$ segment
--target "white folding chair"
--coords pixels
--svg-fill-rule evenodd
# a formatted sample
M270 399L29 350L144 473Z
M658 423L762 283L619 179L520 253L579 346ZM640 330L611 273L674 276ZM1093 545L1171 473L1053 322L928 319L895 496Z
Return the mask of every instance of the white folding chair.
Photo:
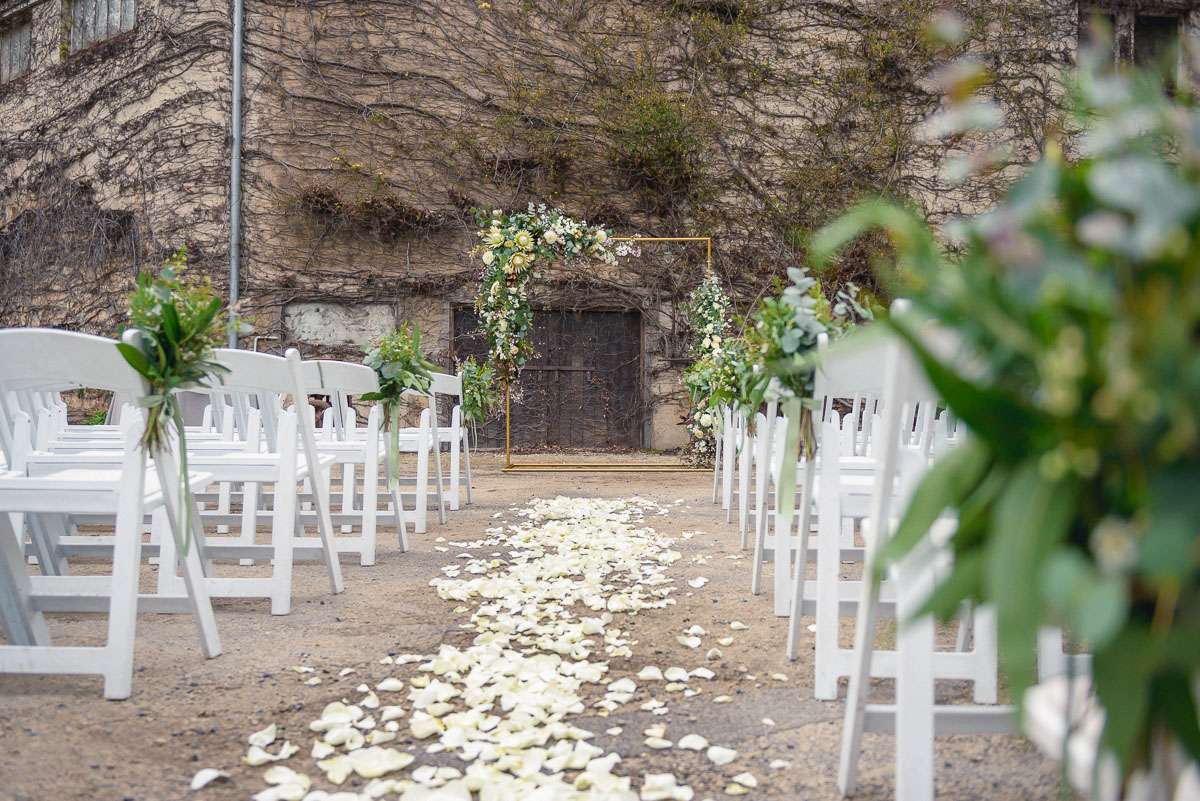
M374 370L364 365L332 360L301 360L297 351L289 348L287 357L297 384L296 392L328 395L332 401L315 447L319 453L333 455L342 470L341 507L330 515L335 526L360 525L359 537L335 537L339 552L359 552L361 565L374 565L379 514L379 484L387 475L379 470L385 459L382 425L382 407L376 404L371 407L362 436L352 435L355 424L353 408L349 404L349 398L379 391L378 380ZM405 515L398 484L392 492L391 517L396 527L401 551L408 549ZM360 493L359 465L362 469Z
M872 677L886 674L876 665L875 636L880 610L879 585L873 580L860 581L849 687L837 784L844 796L854 792L863 731L896 733L895 797L900 801L923 801L934 797L933 754L935 734L1012 733L1013 713L1010 707L978 704L980 695L993 695L986 672L975 674L976 705L935 705L934 684L938 678L961 678L945 658L972 657L977 663L995 665L997 660L994 610L985 607L975 611L975 653L971 655L935 651L935 628L931 614L916 616L950 562L950 554L945 545L953 531L953 522L942 520L904 559L889 568L889 583L896 588L895 704L867 705L865 696ZM877 461L868 522L864 524L864 579L873 576L880 549L888 541L908 498L929 465L923 445L906 431L905 408L937 398L912 355L896 339L885 342L884 403L874 450ZM926 345L942 355L951 355L955 342L942 332L928 329L921 331Z
M148 513L173 530L159 538L172 541L177 536L183 501L178 495L179 481L170 452L149 467L145 451L140 445L142 421L133 417L124 423L122 447L117 465L62 464L48 470L30 461L32 426L28 414L9 405L4 417L14 425L9 432L9 470L0 475L0 622L6 642L0 649L0 672L90 674L104 676L104 697L121 700L131 694L135 626L137 611L190 612L198 628L203 653L210 658L222 652L197 547L178 560L183 574L183 593L166 596L138 594L143 520ZM0 396L76 386L127 392L138 398L148 394L148 385L123 359L112 340L72 332L43 329L12 329L0 332ZM108 576L28 575L23 544L25 518L44 514L65 515L80 513L113 517L112 573ZM105 645L99 647L59 646L52 644L45 612L108 612L108 631ZM208 475L190 471L186 480L193 489L205 485ZM197 531L193 509L191 536Z
M290 612L292 571L295 558L323 560L334 595L344 590L329 508L330 471L336 457L317 453L312 411L305 394L296 395L292 409L280 410L281 396L299 392L287 359L274 355L234 349L218 349L214 359L229 371L223 374L222 391L256 403L257 408L247 413L247 420L259 419L264 442L261 450L253 433L242 450L233 452L204 449L189 452L189 464L213 475L214 481L244 486L241 516L201 510L201 518L211 525L242 523L240 536L207 535L204 547L209 558L271 559L271 574L265 577L227 576L208 578L209 591L214 597L269 598L272 614L282 615ZM297 486L307 478L312 485L318 538L304 538ZM270 544L258 545L256 538L259 518L265 514L261 507L270 500ZM159 591L168 591L177 578L168 570L159 569ZM164 558L172 543L163 542ZM263 492L263 485L272 485L272 493Z

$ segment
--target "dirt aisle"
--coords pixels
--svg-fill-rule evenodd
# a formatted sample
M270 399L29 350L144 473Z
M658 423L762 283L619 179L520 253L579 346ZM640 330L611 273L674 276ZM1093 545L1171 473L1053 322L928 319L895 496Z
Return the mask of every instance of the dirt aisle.
M466 646L473 636L461 604L440 600L429 584L459 551L448 542L474 540L502 520L517 522L510 510L536 496L645 497L671 508L670 515L651 515L646 523L671 536L683 556L666 574L677 581L676 605L623 618L621 625L637 640L631 659L611 659L609 679L633 676L644 666L708 667L717 674L692 698L663 694L670 713L659 717L630 703L604 718L591 708L570 722L597 733L592 743L624 757L613 772L634 777L635 791L645 773L671 772L696 790L696 799L721 798L732 776L747 770L760 781L744 798L833 799L842 706L811 698L811 633L795 663L784 656L785 619L772 616L770 595L750 596L750 563L736 529L711 502L711 474L501 474L498 456L475 457L475 502L424 535L410 535L412 551L399 554L392 531L382 531L377 565L365 569L344 559L346 593L330 597L324 571L317 563L297 566L292 614L271 618L265 601L216 601L223 655L211 661L201 658L190 618L148 614L139 618L133 696L124 702L104 702L99 678L0 676L0 798L15 801L246 799L265 788L262 769L241 764L248 735L273 722L302 751L283 764L321 780L309 754L313 736L307 728L329 701L358 698L355 687L396 673L378 661L387 654L434 653L442 641ZM1005 737L940 737L936 764L941 798L995 801L1056 798L1056 767L1023 741ZM892 738L868 735L858 799L886 799L892 796ZM740 752L733 764L716 769L703 754L676 749L656 751L644 746L643 729L663 724L671 741L693 732ZM94 644L100 632L99 618L55 616L51 630L80 644ZM421 762L463 766L453 756L427 757L424 743L411 739L406 720L393 747L414 752ZM233 777L192 794L187 783L199 767L221 768ZM697 623L708 632L698 650L678 644L675 637ZM340 789L361 789L367 781L351 777ZM710 580L698 589L685 584L700 575ZM720 659L706 659L710 647L721 648ZM311 666L316 672L298 675L294 665ZM731 630L734 619L748 624L747 630ZM732 696L732 703L713 703L720 694ZM733 644L718 646L716 638L732 636ZM763 586L770 588L770 565ZM682 532L702 532L684 540Z

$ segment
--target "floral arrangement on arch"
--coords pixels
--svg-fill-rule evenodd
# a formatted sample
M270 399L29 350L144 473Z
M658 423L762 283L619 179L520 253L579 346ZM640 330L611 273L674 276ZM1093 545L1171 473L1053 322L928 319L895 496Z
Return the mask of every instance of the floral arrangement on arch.
M731 304L716 274L709 273L693 292L688 307L691 318L692 339L688 354L695 360L683 374L682 380L689 392L691 407L683 421L690 440L684 450L695 463L704 463L713 457L715 445L715 438L719 422L714 395L720 395L722 387L731 380L727 355L731 345L729 338Z
M488 340L488 361L500 381L508 387L515 381L519 369L533 353L529 335L532 325L532 310L529 299L529 281L542 275L558 260L594 259L613 266L633 249L625 243L613 244L611 233L602 226L592 226L569 217L560 210L530 204L525 212L507 213L501 210L481 210L477 217L481 242L472 252L481 256L480 288L475 307Z

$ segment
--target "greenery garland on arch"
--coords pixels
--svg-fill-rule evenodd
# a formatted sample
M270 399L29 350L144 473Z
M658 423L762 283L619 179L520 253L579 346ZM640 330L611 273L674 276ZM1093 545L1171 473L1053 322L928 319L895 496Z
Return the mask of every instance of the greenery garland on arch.
M619 256L629 255L633 248L627 243L615 243L609 229L571 218L560 210L530 204L525 212L507 213L501 210L485 209L477 212L481 243L471 252L481 258L480 286L475 306L488 342L488 363L503 386L511 388L520 369L532 355L533 347L529 337L532 327L532 309L528 295L530 281L543 275L559 260L593 259L614 266Z

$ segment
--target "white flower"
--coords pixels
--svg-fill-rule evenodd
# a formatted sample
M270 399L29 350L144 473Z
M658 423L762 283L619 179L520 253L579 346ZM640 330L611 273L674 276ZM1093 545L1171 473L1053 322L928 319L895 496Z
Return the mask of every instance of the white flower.
M552 230L547 230L543 235L543 239L548 245L552 245L556 243L559 239L558 235Z
M482 260L485 265L491 265L494 260L495 256L492 250L485 250L482 256Z

